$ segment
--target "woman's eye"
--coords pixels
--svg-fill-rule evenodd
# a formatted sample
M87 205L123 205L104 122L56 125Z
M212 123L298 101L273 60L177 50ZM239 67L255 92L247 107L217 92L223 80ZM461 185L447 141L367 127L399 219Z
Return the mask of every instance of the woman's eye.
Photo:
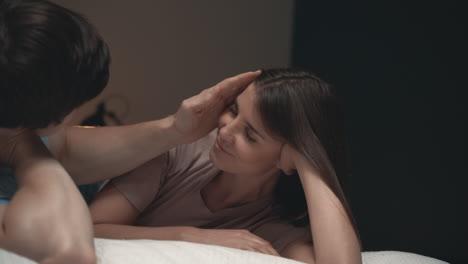
M247 130L245 130L245 134L244 132L246 139L250 142L256 142L255 139L252 138L249 134Z
M230 113L234 116L238 115L237 114L237 112L235 108L234 107L230 107L229 110Z

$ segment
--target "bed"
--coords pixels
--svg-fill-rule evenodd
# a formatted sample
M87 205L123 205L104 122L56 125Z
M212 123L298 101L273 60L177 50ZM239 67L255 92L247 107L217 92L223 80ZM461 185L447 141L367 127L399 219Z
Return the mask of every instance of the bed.
M207 245L177 241L132 240L95 239L96 250L99 264L184 264L188 263L193 264L243 264L248 263L271 264L296 264L300 262L278 257L224 247ZM363 252L363 264L447 264L449 263L425 256L410 253L394 251L380 251L376 252ZM17 255L0 249L0 264L32 264L37 263Z

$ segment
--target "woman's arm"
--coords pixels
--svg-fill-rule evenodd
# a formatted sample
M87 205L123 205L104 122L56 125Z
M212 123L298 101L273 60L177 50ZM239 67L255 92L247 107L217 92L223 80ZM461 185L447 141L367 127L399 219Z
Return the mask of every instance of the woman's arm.
M332 263L343 263L358 264L362 263L360 248L360 244L352 225L342 204L335 194L331 190L320 177L312 166L302 155L288 146L285 146L282 155L281 167L284 171L289 172L293 169L297 170L304 190L307 203L314 248L313 254L315 262L319 264Z
M260 71L244 73L227 79L191 98L184 100L176 114L164 119L127 126L115 127L88 128L78 127L66 128L49 138L51 150L56 157L64 166L77 184L85 184L99 181L120 175L136 167L170 149L178 145L192 142L206 135L216 127L218 117L238 94L242 92L258 75Z
M111 182L108 185L104 187L90 206L90 210L95 232L95 236L99 237L117 239L148 239L171 240L182 240L182 234L190 228L188 227L181 227L157 229L152 227L143 227L131 226L140 213Z
M311 225L312 236L314 241L315 257L316 263L324 264L325 263L348 263L357 264L362 263L359 242L356 234L342 204L336 196L319 176L314 173L314 169L307 162L301 162L297 168L304 190L306 198Z
M281 256L291 259L303 262L310 264L315 264L315 255L313 246L312 242L300 241L294 241L284 248L281 252Z
M203 229L187 226L159 227L151 227L133 226L132 224L139 215L139 211L121 194L119 190L110 183L100 192L90 207L91 214L94 225L95 235L98 237L118 239L142 239L173 240L184 241L229 247L247 250L261 253L279 256L279 255L268 242L246 230L226 230L220 229L216 230L208 229Z

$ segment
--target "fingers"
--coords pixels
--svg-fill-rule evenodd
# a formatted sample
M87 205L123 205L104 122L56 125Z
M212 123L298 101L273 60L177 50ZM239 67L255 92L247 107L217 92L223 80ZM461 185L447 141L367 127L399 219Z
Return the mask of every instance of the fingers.
M229 104L250 84L260 75L261 71L256 71L254 72L249 72L243 73L233 77L228 78L219 83L212 88L213 95L225 104Z
M271 246L271 243L270 246L266 247L266 248L270 255L278 256L282 256Z
M243 73L233 77L224 80L213 87L203 90L202 92L183 101L179 109L185 109L185 111L190 111L196 114L199 113L203 113L207 111L211 111L218 112L222 110L234 100L236 96L240 94L249 84L253 82L260 73L260 70L255 72L251 72Z
M262 253L275 256L280 256L280 254L269 244L267 245L262 245L256 248L262 252L260 253Z
M268 241L264 241L266 242L262 244L257 244L257 246L256 248L262 252L262 253L272 255L279 256L279 254L272 246Z
M243 236L243 238L255 243L262 244L264 244L269 243L269 242L251 233L250 231L246 230L237 230L239 231L241 236Z
M213 111L217 113L224 110L248 85L254 81L261 71L254 72L243 73L233 77L228 78L224 80L212 87L204 90L199 94L185 100L181 103L181 108L189 109L195 113L203 113L207 111Z
M243 235L244 239L249 240L249 247L254 251L266 254L272 255L279 256L278 252L275 250L269 242L257 236L246 230L241 230L241 234Z
M276 256L280 256L280 254L274 249L273 249L271 245L270 245L251 244L250 244L246 246L243 249L254 252L262 253L264 254Z

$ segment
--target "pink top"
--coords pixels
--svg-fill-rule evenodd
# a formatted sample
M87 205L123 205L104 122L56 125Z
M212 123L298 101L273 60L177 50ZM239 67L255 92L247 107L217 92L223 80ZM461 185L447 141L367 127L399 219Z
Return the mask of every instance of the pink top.
M279 218L278 207L273 206L273 201L269 198L259 200L236 207L228 208L213 212L207 207L200 193L201 189L206 185L220 172L211 162L209 158L209 153L217 133L212 133L198 141L191 144L178 146L146 163L132 171L111 181L120 192L141 212L134 224L138 226L151 226L155 227L172 226L191 226L199 228L222 229L246 229L271 243L275 249L279 252L292 242L296 240L310 239L310 229L306 227L298 228Z

